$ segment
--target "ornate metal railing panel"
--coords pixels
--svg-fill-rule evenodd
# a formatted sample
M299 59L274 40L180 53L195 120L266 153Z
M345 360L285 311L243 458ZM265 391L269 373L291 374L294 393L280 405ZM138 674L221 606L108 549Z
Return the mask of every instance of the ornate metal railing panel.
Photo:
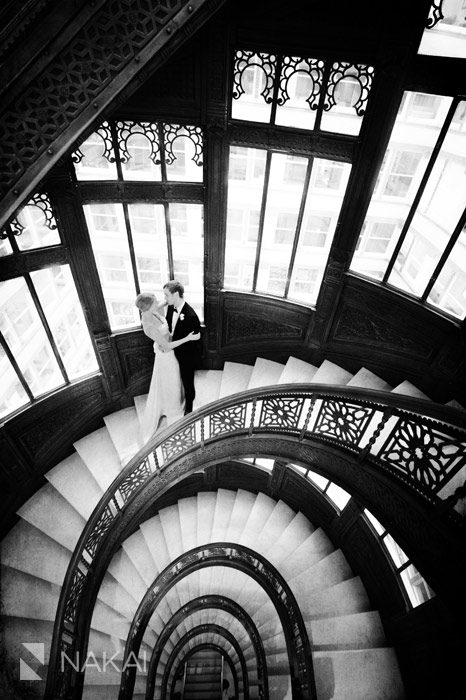
M49 677L47 698L66 698L70 675L60 669L59 656L62 649L69 655L74 652L79 639L77 618L87 585L91 578L93 564L114 523L150 480L156 477L163 488L169 482L164 472L173 462L194 451L201 451L210 443L244 435L279 433L288 439L320 442L352 454L359 460L387 473L427 502L441 505L445 513L455 520L462 520L454 508L465 489L466 469L466 422L461 412L429 402L393 394L354 388L345 389L319 385L284 385L266 389L249 391L219 400L189 415L157 436L129 462L105 493L85 527L72 559L63 587L57 616Z

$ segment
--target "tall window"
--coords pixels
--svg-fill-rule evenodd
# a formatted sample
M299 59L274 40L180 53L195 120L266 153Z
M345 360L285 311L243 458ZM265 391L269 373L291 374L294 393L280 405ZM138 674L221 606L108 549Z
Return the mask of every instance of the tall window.
M35 195L3 232L10 247L10 256L21 255L22 266L30 271L0 282L0 373L2 377L2 393L0 401L0 418L5 416L50 391L98 370L96 358L69 265L64 263L55 265L43 266L24 252L34 248L46 248L60 243L57 226L48 197L41 195Z
M232 146L230 152L224 286L228 288L256 291L311 304L316 302L350 172L350 164L321 159L296 156L256 149ZM242 163L240 172L237 164Z
M384 550L387 554L406 594L412 607L417 607L431 598L435 595L424 579L395 540L374 516L371 512L366 509L364 513L367 519L379 540Z
M466 254L464 228L466 224L466 101L442 96L405 92L369 208L351 265L351 269L395 287L458 318L464 318L466 311Z
M193 202L193 190L189 190L189 202L182 199L188 194L187 183L201 183L203 179L203 139L200 127L152 122L104 122L74 154L76 176L80 182L89 179L111 179L122 182L114 201L99 201L99 189L95 189L84 205L84 211L112 331L138 326L141 321L133 300L140 291L152 291L161 298L163 284L171 278L178 278L185 286L187 295L202 319L203 313L203 270L204 250L203 217L203 193L198 185L198 202ZM141 201L134 196L125 198L125 180L132 180L134 188L150 180L160 184L153 193L141 189ZM174 202L160 186L170 181L170 193ZM114 163L115 169L106 168L103 161ZM97 152L95 142L100 142L101 147Z

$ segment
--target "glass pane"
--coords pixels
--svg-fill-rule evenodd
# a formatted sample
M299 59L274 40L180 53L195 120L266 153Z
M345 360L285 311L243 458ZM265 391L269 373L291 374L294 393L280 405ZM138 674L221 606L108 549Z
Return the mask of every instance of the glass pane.
M38 396L65 383L35 305L23 277L4 282L0 282L0 328L16 361L34 396Z
M366 217L351 264L351 269L374 279L382 279L404 223L412 205L417 190L451 104L453 98L414 92L405 92L400 106L381 168L379 173Z
M144 132L143 127L137 124L132 124L132 134L126 139L126 149L129 156L125 163L122 159L122 172L124 180L155 181L161 181L161 168L160 163L156 164L152 159L154 156L151 142ZM156 152L155 159L160 161L160 153ZM157 140L158 147L158 135L154 135ZM149 125L146 126L149 130Z
M113 150L113 146L110 145L110 157L112 162L104 155L105 151L105 142L102 136L95 131L79 148L84 157L78 163L74 163L74 167L76 174L78 180L117 180L117 170L115 162L115 156Z
M4 239L0 239L0 257L3 257L12 254L13 251L10 243L8 239Z
M393 285L421 297L431 276L466 205L466 139L461 132L466 124L466 102L461 102L457 108L454 121L445 138L403 244L395 262L389 281Z
M253 276L256 253L260 212L263 192L266 158L266 150L261 150L233 146L230 148L226 234L224 287L252 291Z
M72 275L68 264L32 272L31 277L64 365L70 379L74 379L98 370L98 365Z
M463 229L446 262L442 269L428 297L428 301L443 310L459 318L464 318L466 311L466 229Z
M323 492L329 483L329 480L314 472L309 470L307 477L309 479L320 489L321 489Z
M334 103L328 111L323 110L321 120L321 129L325 131L354 135L358 135L362 124L363 115L359 116L356 112L355 105L361 97L361 84L357 78L358 72L357 68L354 66L341 78L336 82L333 93ZM339 64L333 64L334 68L338 70Z
M260 57L256 54L256 63L247 67L243 70L239 79L242 87L243 92L239 98L232 100L232 118L236 119L267 123L270 121L271 109L271 104L265 103L265 98L262 94L267 86L267 75L262 67Z
M162 302L163 296L162 291L163 285L170 278L167 243L165 215L164 205L137 203L128 206L139 283L141 292L151 292L156 294Z
M379 535L383 535L385 531L385 529L381 524L369 510L365 509L364 513L367 517L373 526L376 531Z
M419 49L420 54L466 58L466 5L464 0L444 0L441 4L441 12L442 18L431 29L425 28ZM432 13L429 17L433 19Z
M345 490L333 483L331 483L328 488L326 492L327 495L338 508L341 512L344 508L352 496L345 491Z
M308 304L315 304L319 291L345 192L351 169L351 165L323 159L314 159L303 219L291 279L288 298Z
M180 135L175 138L172 143L172 151L174 158L173 163L167 162L166 166L167 180L172 181L203 182L203 174L202 155L200 158L200 164L197 164L193 159L196 154L196 149L195 144L186 131L186 135Z
M257 290L280 296L284 295L293 244L295 238L299 211L301 205L308 159L299 157L276 153L272 154L265 213L257 283Z
M288 98L283 105L277 104L275 123L279 125L288 126L310 130L314 128L316 113L316 109L311 109L311 104L318 100L320 89L320 72L323 68L323 61L315 61L316 67L313 71L306 61L291 56L290 61L296 64L292 73L285 63L282 69L280 83L286 91ZM287 62L287 56L283 60Z
M52 229L46 224L46 217L42 209L33 204L29 204L22 208L17 217L18 221L25 229L15 238L20 251L36 248L60 244L60 239L55 220L52 215L50 223L56 227Z
M383 538L383 541L396 567L398 568L408 561L408 557L391 536L388 532Z
M197 312L201 321L203 320L203 304L204 300L203 281L204 242L203 205L197 204L178 203L169 205L169 215L173 256L174 278L180 281L185 287L185 299Z
M272 472L274 465L275 461L274 459L260 458L256 458L255 460L255 464L262 467L266 469L267 471Z
M401 578L413 608L425 602L435 596L435 594L424 579L412 564L401 572Z
M3 348L0 345L0 375L2 378L2 390L0 396L0 417L4 417L29 402L28 396L17 376Z
M84 206L84 210L97 267L111 327L114 330L137 326L141 323L138 311L134 304L136 293L122 204L100 203Z

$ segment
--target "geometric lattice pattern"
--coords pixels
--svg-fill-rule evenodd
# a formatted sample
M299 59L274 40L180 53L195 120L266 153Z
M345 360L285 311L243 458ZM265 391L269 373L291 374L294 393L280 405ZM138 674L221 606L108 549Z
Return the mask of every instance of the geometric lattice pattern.
M377 456L378 460L386 463L400 471L406 476L416 481L416 483L432 491L438 490L447 476L457 472L466 462L466 443L457 441L424 422L419 424L407 419L400 419Z
M246 411L246 404L239 404L211 414L209 417L210 427L210 433L211 437L218 435L222 433L227 433L233 430L239 430L245 427Z
M298 429L298 424L304 402L303 397L294 398L274 397L264 399L262 404L259 422L261 427L274 428L287 428Z
M109 529L114 518L113 514L109 507L105 507L87 540L85 547L90 556L93 557L101 539L103 538L108 529Z
M166 440L160 445L163 456L163 461L165 462L182 453L186 450L196 445L195 427L193 423L184 429L177 432L177 433Z
M130 499L132 494L151 476L151 471L148 460L147 458L139 465L124 479L119 487L119 491L125 503Z
M188 0L113 0L101 5L87 22L43 71L4 112L0 124L0 198L23 175L30 166L81 113L93 103L120 72L162 29L165 24L186 4Z
M358 445L374 412L373 407L367 408L345 402L341 399L337 400L325 399L322 402L312 434L317 434L334 439L352 446Z

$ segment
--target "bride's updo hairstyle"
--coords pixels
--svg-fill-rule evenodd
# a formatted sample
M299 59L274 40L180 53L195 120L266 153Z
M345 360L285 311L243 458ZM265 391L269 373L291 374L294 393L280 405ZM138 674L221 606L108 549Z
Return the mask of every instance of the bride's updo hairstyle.
M146 293L141 293L137 296L135 300L135 304L138 309L143 312L149 310L153 303L157 301L156 295L152 293L148 293L144 292Z

